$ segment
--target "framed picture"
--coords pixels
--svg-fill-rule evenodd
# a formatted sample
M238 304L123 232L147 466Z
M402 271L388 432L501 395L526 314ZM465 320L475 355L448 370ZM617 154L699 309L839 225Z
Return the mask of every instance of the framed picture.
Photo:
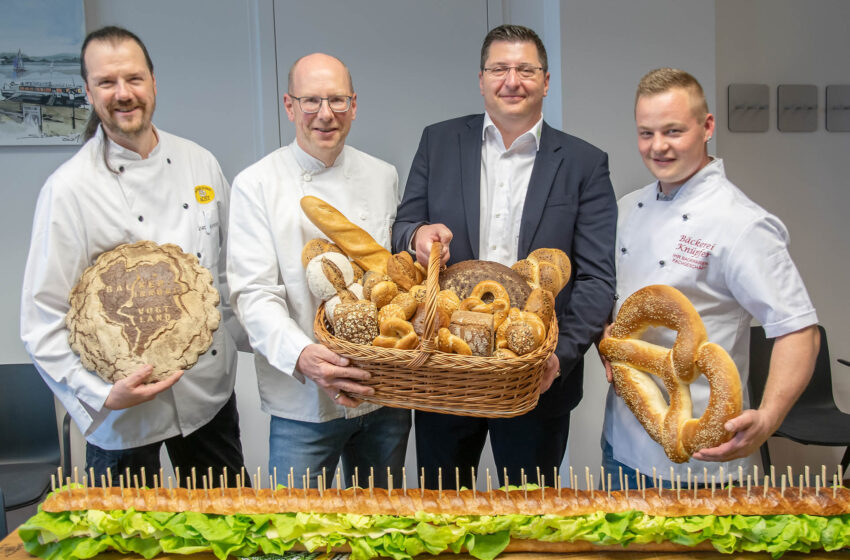
M39 145L76 144L80 142L91 109L86 98L84 85L80 73L79 54L85 32L83 0L3 0L3 14L0 18L0 145Z

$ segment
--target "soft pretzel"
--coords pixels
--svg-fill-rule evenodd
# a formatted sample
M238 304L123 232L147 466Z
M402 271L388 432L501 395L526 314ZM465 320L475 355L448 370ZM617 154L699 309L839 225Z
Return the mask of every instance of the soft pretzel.
M624 303L610 332L611 336L601 341L598 349L611 362L615 388L652 438L662 445L669 458L677 463L685 462L698 450L719 445L733 436L723 428L726 421L740 414L742 405L740 377L735 364L723 348L707 341L706 330L696 310L684 294L669 286L652 285L635 292ZM692 406L689 386L701 373L707 377L710 388L709 404L701 418L692 419ZM678 332L676 340L671 349L662 347L637 339L647 328L661 326ZM669 406L660 389L647 373L661 378L669 398Z
M472 352L468 344L461 338L451 333L448 328L440 328L438 332L437 343L437 349L442 352L453 353L464 355L472 355Z
M568 255L559 249L553 248L540 248L529 254L526 258L515 263L511 268L522 276L532 288L543 288L549 290L555 297L569 281L571 272L571 267Z
M377 314L377 320L379 325L391 318L397 318L405 321L409 318L405 316L405 311L397 304L391 303L382 307Z
M510 309L510 297L507 291L499 282L492 280L486 280L478 283L473 289L469 296L460 303L460 310L484 313L491 313L494 317L494 328L497 329L507 317Z
M409 349L415 348L419 342L419 337L414 331L411 323L396 317L392 317L379 322L380 334L373 341L373 345L386 348Z
M403 251L389 257L387 263L387 273L390 277L402 290L407 291L414 286L420 284L424 279L418 268L415 267L412 257L407 251Z

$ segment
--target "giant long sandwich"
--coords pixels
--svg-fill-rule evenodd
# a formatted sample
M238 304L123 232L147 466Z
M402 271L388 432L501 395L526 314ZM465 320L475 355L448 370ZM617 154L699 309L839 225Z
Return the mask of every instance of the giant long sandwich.
M354 560L383 556L403 560L423 553L466 552L483 560L490 560L504 551L570 552L611 548L650 551L713 549L727 553L742 551L765 551L777 557L788 551L834 550L850 547L850 490L840 486L822 487L818 478L815 487L771 487L712 486L708 488L648 489L617 491L589 491L531 485L491 491L347 489L193 489L90 488L73 484L52 492L35 516L20 527L19 533L28 552L47 559L89 558L107 549L140 554L149 558L161 552L187 554L209 550L219 558L264 553L282 553L290 549L325 550L350 550Z

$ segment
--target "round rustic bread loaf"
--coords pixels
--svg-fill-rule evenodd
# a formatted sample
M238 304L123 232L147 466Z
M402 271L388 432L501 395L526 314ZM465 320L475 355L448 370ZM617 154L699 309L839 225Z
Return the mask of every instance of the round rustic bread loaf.
M219 326L220 314L216 307L220 298L209 271L200 265L196 257L186 254L176 245L142 241L121 245L100 255L94 264L85 270L70 295L70 309L66 316L70 347L79 355L84 366L110 383L128 376L144 364L153 365L153 372L146 382L151 383L165 378L175 371L192 367L212 343L213 333Z
M478 283L485 280L494 280L500 283L507 291L510 297L510 306L522 309L531 291L531 287L520 274L508 267L496 262L476 260L467 260L453 265L440 273L439 283L440 289L450 289L456 293L461 300L467 298Z

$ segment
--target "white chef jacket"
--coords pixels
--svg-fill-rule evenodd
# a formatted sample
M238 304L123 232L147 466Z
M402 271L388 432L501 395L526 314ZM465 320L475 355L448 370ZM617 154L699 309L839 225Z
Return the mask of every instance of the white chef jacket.
M313 195L331 204L385 247L390 248L390 233L398 202L398 175L392 165L346 145L331 167L304 152L294 140L289 146L278 149L240 173L233 181L228 264L227 268L233 308L247 332L254 354L262 410L272 415L299 421L322 422L345 417L354 417L376 410L379 406L364 403L352 410L337 404L295 368L298 357L308 344L314 343L313 322L320 300L310 292L300 257L304 245L312 238L327 238L302 212L299 200L306 195Z
M517 262L518 244L523 208L534 164L539 147L543 120L542 116L534 126L516 139L509 148L505 148L502 135L486 112L482 133L482 143L480 205L480 232L479 259L497 262L509 266Z
M618 298L616 312L628 296L646 285L665 284L677 288L689 298L702 318L710 341L717 343L731 355L741 375L744 408L750 408L748 391L749 331L752 316L762 324L769 339L787 334L817 323L817 316L801 278L788 252L789 235L783 223L749 199L734 185L726 179L722 160L714 159L677 190L671 201L656 200L657 181L625 196L618 203L619 212L616 249ZM654 442L611 386L607 396L603 435L612 446L615 460L648 474L654 466L667 480L671 466L685 481L688 467L702 479L703 467L716 476L719 465L736 480L740 464L748 475L753 459L747 458L723 463L692 461L680 465L670 462L660 445ZM702 375L690 386L694 417L700 417L708 402L709 390L707 379ZM642 338L670 348L676 332L658 328L649 330Z
M201 264L213 273L214 283L221 294L222 323L239 329L229 308L222 251L226 230L229 187L214 156L197 144L156 129L159 142L147 159L108 140L101 130L47 179L38 199L22 292L21 335L26 348L39 372L75 420L88 442L109 450L133 448L181 434L186 436L210 421L232 395L236 370L236 348L227 328L216 329L211 346L174 386L147 402L115 412L102 406L113 386L85 369L69 345L65 319L69 306L69 293L83 272L102 253L122 244L143 240L175 244L199 258ZM108 162L117 173L108 170L103 160L104 141L108 142ZM202 189L210 201L195 192L199 185Z

